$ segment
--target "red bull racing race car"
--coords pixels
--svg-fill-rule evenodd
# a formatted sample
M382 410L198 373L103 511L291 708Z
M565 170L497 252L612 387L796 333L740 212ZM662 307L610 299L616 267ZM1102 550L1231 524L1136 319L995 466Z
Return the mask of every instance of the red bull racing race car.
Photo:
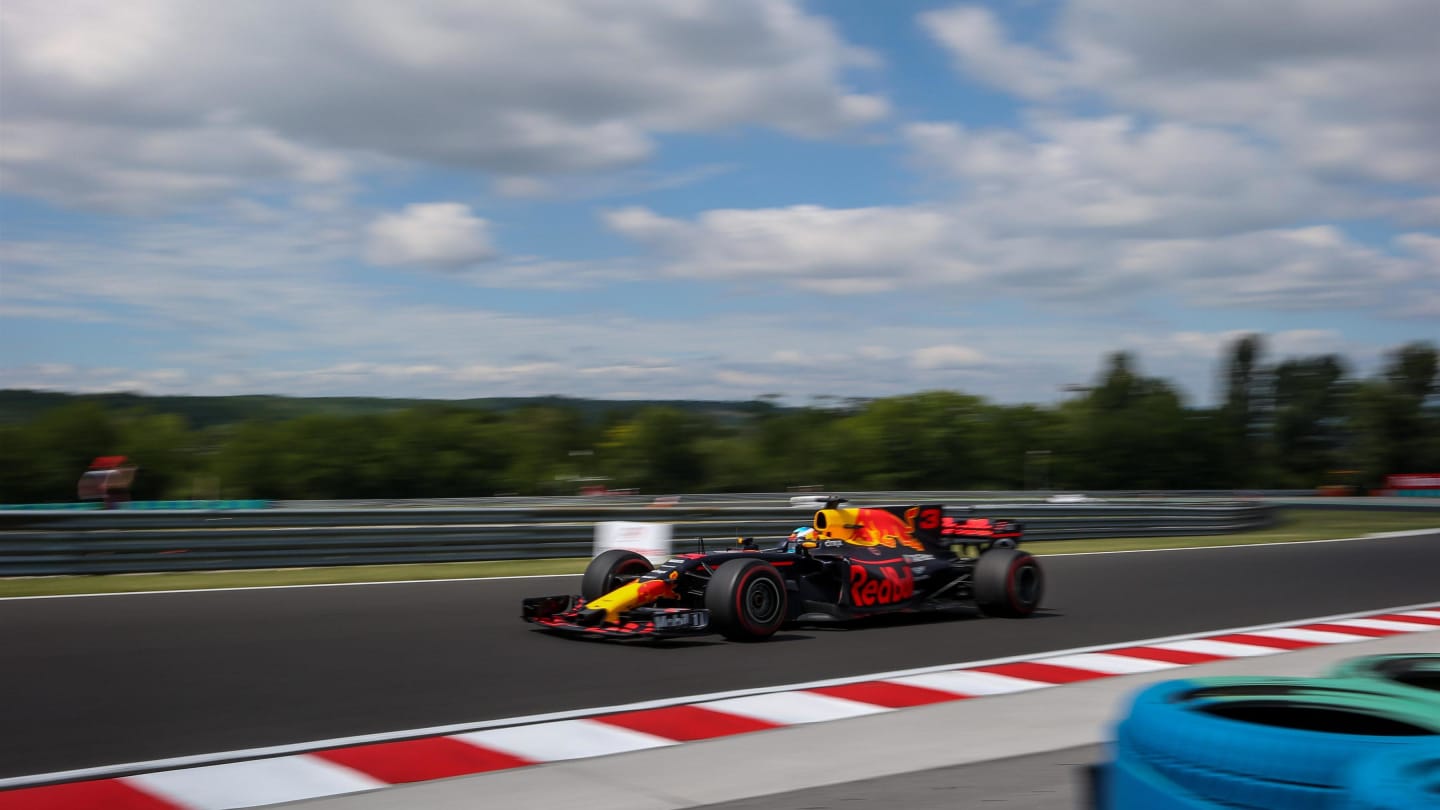
M782 625L849 621L883 614L973 608L992 616L1026 617L1038 609L1045 581L1036 558L1017 548L1023 528L1015 522L982 518L947 518L941 505L844 508L842 499L833 499L814 514L813 521L776 546L763 548L748 538L735 548L679 554L657 567L638 553L615 548L594 557L582 577L581 594L523 599L522 618L546 630L586 637L623 640L655 639L717 632L731 640L756 641L771 637Z

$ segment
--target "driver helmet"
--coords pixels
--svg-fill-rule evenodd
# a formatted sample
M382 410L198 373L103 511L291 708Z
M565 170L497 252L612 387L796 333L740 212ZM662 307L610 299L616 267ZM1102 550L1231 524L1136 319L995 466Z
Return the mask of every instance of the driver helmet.
M796 543L810 539L814 539L815 531L813 527L807 526L802 526L794 529L789 536L789 542Z

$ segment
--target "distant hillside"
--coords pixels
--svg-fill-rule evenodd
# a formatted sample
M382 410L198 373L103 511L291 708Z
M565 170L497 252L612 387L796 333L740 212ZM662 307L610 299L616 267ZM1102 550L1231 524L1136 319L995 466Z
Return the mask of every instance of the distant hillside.
M0 389L0 424L12 424L29 421L52 409L76 402L95 402L110 410L139 409L154 413L176 414L185 418L192 428L202 428L250 420L279 421L315 414L344 415L376 414L421 407L448 407L482 409L503 412L531 406L561 407L580 411L587 420L600 420L610 413L634 411L649 406L659 405L708 414L726 421L757 412L777 409L773 404L759 401L738 402L631 400L596 400L554 396L532 397L478 398L461 400L397 399L373 397L331 397L309 398L266 395L225 396L151 396L128 393L75 394L32 390Z

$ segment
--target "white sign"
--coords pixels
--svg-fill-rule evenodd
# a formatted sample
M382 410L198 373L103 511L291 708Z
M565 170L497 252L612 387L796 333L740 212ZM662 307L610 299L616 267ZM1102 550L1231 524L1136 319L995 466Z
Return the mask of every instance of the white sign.
M618 548L634 551L657 563L664 561L670 557L672 541L672 525L663 523L648 523L617 521L596 523L593 554L597 556L605 551Z

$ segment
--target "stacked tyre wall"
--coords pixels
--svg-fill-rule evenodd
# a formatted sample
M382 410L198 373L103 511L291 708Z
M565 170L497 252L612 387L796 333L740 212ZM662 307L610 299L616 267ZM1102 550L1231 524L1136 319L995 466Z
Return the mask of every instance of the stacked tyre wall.
M1138 692L1116 730L1112 761L1100 769L1095 805L1104 810L1434 810L1440 807L1440 655L1399 655L1353 659L1322 678L1216 677L1161 682Z

